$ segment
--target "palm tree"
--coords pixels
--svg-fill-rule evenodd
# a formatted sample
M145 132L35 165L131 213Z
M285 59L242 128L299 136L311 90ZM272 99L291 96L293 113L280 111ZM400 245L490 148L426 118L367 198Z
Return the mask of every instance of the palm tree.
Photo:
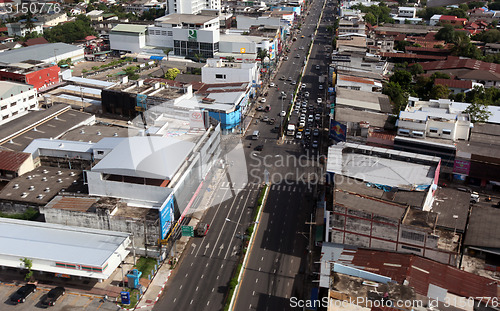
M167 63L169 60L169 53L173 50L170 48L165 48L167 49L163 49L164 54L168 55L167 56Z

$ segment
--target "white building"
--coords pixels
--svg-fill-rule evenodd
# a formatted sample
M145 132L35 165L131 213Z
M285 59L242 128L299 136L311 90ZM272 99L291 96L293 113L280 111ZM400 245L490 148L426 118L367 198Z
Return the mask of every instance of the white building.
M6 24L9 36L15 36L24 37L27 33L34 32L38 33L39 34L43 34L43 23L34 23L33 27L34 28L30 29L27 28L25 23L10 23Z
M366 33L365 28L365 24L360 18L356 17L352 17L348 18L343 18L339 20L338 33L338 35L354 34L365 35Z
M74 63L84 60L84 48L73 45L60 42L55 43L39 44L38 45L30 46L18 49L2 52L0 59L0 64L9 65L23 62L29 60L30 62L37 61L47 64L55 62L55 63L69 58Z
M221 59L208 59L206 65L202 69L202 82L207 84L226 83L234 83L238 82L255 83L259 82L259 65L255 62L225 62Z
M176 13L183 14L196 14L200 13L203 9L208 9L221 10L221 0L167 0L167 6L168 10L166 11L170 14Z
M8 122L27 113L29 109L38 109L37 90L31 85L7 81L0 81L0 125Z
M253 26L261 26L259 25L268 26L279 26L284 27L288 25L293 22L293 13L291 13L286 16L290 15L289 16L290 20L287 20L285 15L281 16L284 18L271 17L269 16L251 17L253 16L236 15L237 29L248 30Z
M148 27L148 45L158 47L173 48L174 55L183 56L194 56L195 54L202 55L202 57L209 58L213 57L215 53L219 51L219 17L214 15L169 14L155 20L154 25Z
M109 34L110 46L111 50L125 51L127 52L138 53L146 46L147 26L145 25L119 24L112 29Z
M222 34L220 37L219 51L218 56L232 56L238 59L256 59L260 50L266 50L270 60L274 60L277 56L279 41L278 36L274 37L252 36L232 33L230 34Z
M408 101L408 105L405 110L400 112L399 118L397 122L398 131L398 135L416 138L426 138L424 137L449 139L454 141L459 140L469 140L471 124L469 116L461 111L456 111L450 106L450 102L429 101L419 101L419 98L410 97Z
M336 87L341 88L361 91L368 92L380 92L382 88L382 83L374 80L375 79L364 78L353 76L342 74L338 74L337 78Z
M32 270L51 274L55 276L65 275L66 278L81 277L102 280L107 279L130 252L126 249L131 243L128 233L92 229L44 223L40 222L0 218L0 230L2 234L0 238L0 266L24 269L21 259L28 258L32 261Z
M430 18L430 20L429 25L432 26L436 26L440 21L440 19L442 15L436 15L438 14L434 15Z
M161 2L157 0L136 0L125 5L125 11L128 12L132 12L140 15L147 11L148 11L152 9L162 9L166 8L166 4L165 2Z
M413 18L417 17L416 16L417 8L415 7L399 7L398 10L398 17Z

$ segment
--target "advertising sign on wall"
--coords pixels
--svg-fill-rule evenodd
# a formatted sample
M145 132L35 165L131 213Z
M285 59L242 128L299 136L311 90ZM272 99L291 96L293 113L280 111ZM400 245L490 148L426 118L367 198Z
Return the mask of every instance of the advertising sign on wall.
M453 171L453 173L460 174L469 175L470 169L470 161L466 160L460 160L456 159L454 162Z
M171 227L173 223L174 219L173 206L174 208L174 197L172 193L171 193L167 199L165 201L161 207L159 212L160 214L161 239L165 238Z

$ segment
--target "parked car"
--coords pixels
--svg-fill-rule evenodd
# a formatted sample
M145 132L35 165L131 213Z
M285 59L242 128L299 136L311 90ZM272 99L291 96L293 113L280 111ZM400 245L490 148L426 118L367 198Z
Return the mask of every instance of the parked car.
M307 87L306 84L307 83L302 83L301 85L301 89L305 89Z
M263 122L268 122L269 121L269 117L268 116L264 116L262 119Z
M322 120L321 119L321 116L318 112L315 116L315 120L318 121Z
M322 98L317 98L317 103L320 104L322 103Z
M302 108L302 113L307 113L307 108L303 107L305 108Z
M284 59L286 61L289 59L288 56L285 56Z
M306 91L304 94L304 95L307 99L308 97L309 99L310 93Z
M300 132L297 132L296 137L296 139L302 139L302 132L298 131Z
M280 79L281 80L286 80L286 77L285 76L281 76Z
M324 88L322 84L320 84L318 88L320 89L318 90L323 90L323 88Z
M287 81L292 81L292 77L288 77Z
M267 112L271 111L271 106L270 105L266 105L265 109L263 109Z
M316 65L315 68L316 70L320 70L320 65Z
M308 118L308 122L313 122L314 120L314 119L313 115L309 115Z
M300 121L299 124L299 128L302 127L302 128L305 127L305 121Z
M266 98L261 98L260 101L262 103L266 103Z
M306 136L310 136L311 132L311 131L308 127L306 130L305 128L304 135Z
M281 117L285 117L286 115L286 111L281 111L280 114Z
M289 84L294 85L296 85L297 82L294 80Z
M275 87L276 86L275 83L273 83L273 82L269 84L269 87Z
M258 111L264 111L264 107L263 106L259 106L255 109Z
M12 294L10 298L11 302L18 303L24 303L26 299L28 296L36 291L36 285L32 284L26 284L20 288L13 294Z
M47 295L45 295L41 302L42 306L54 306L59 298L65 294L65 291L64 287L55 287L49 291Z
M275 118L270 118L272 119L269 119L268 123L269 125L273 125L275 122L276 121Z
M313 131L313 135L314 137L318 137L320 132L319 133L319 129L314 129Z
M262 151L264 146L263 145L259 145L255 147L254 150L257 151Z

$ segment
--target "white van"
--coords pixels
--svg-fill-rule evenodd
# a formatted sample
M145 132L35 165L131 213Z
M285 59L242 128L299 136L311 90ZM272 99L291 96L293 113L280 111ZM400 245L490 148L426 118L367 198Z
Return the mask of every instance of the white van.
M257 130L253 132L252 139L254 140L258 140L259 136L260 136L260 132Z

